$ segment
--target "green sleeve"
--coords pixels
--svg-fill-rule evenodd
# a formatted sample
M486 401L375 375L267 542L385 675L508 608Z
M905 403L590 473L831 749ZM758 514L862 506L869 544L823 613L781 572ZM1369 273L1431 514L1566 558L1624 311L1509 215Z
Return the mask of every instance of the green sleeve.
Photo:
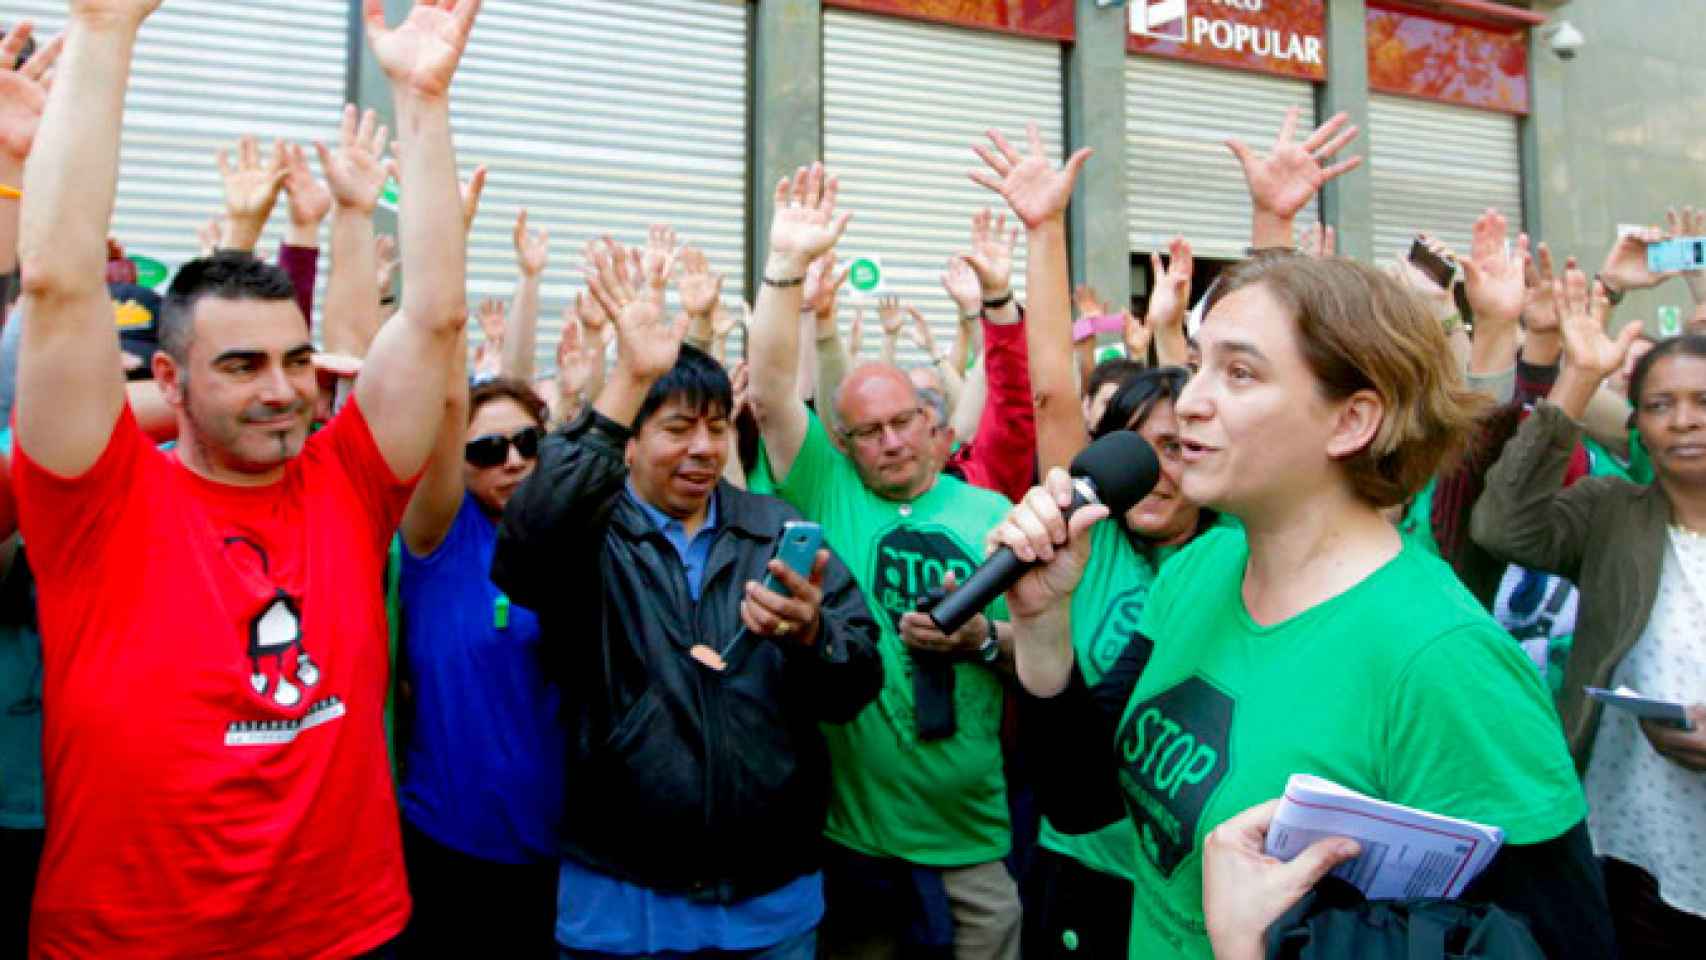
M1452 630L1423 647L1399 673L1385 722L1385 799L1429 811L1501 827L1512 844L1531 844L1555 838L1583 819L1587 808L1558 719L1537 671L1508 636L1490 621Z
M850 475L856 485L858 478L852 467L834 444L816 414L809 412L807 432L788 474L776 482L776 492L808 518L821 521L828 511L828 507L846 495L845 483Z

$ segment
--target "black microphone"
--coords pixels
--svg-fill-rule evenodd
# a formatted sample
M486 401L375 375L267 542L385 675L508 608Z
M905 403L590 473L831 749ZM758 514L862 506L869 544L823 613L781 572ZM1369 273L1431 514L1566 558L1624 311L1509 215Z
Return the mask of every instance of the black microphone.
M1081 507L1099 503L1107 506L1116 520L1151 492L1159 480L1160 466L1155 451L1135 431L1119 430L1100 437L1075 458L1068 469L1074 479L1074 498L1065 512L1068 518ZM1034 564L1020 560L1008 546L999 547L965 582L927 610L929 616L945 634L953 634L1020 579Z

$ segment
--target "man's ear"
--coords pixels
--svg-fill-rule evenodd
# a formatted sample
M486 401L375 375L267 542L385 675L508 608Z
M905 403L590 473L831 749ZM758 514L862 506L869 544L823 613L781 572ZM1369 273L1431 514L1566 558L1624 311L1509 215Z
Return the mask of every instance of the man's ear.
M168 405L174 408L182 408L184 404L183 388L184 372L173 358L164 351L157 351L151 357L150 366L153 377Z
M630 438L626 443L624 449L624 463L631 471L636 457L637 445L637 438Z
M1375 391L1364 389L1354 393L1340 404L1333 431L1329 437L1326 451L1329 457L1336 460L1348 459L1363 451L1375 442L1384 419L1385 410L1383 401Z

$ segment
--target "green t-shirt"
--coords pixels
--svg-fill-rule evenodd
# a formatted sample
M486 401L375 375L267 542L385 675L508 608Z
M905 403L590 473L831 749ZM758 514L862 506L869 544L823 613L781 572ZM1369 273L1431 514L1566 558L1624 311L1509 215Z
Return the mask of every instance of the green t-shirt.
M852 463L835 448L819 420L813 415L803 446L777 492L809 519L822 524L826 542L854 574L879 625L884 681L879 697L848 724L823 726L835 773L825 830L829 839L867 855L896 857L924 866L953 867L989 862L1005 856L1010 846L1010 828L999 734L1003 708L1003 683L987 666L965 663L955 665L955 735L923 743L916 736L912 661L898 634L898 621L951 570L961 584L982 559L984 538L1011 508L1006 498L943 475L928 492L908 504L884 499L866 489ZM1004 600L989 610L996 619L1006 620Z
M1585 817L1585 803L1554 709L1534 667L1442 563L1407 541L1396 558L1344 593L1281 623L1262 628L1250 619L1241 597L1248 547L1241 531L1213 530L1166 565L1152 590L1141 627L1156 647L1119 726L1115 745L1121 785L1139 837L1130 957L1212 957L1202 915L1200 847L1209 830L1247 808L1278 796L1292 773L1312 773L1375 797L1501 827L1512 844L1531 844L1556 837Z
M1095 686L1120 657L1137 628L1156 573L1155 565L1132 545L1118 518L1109 518L1092 527L1090 557L1082 579L1073 595L1071 609L1072 635L1075 661L1087 684ZM1089 834L1072 835L1059 832L1045 817L1040 826L1039 842L1044 848L1074 858L1090 868L1129 880L1134 876L1137 838L1133 824L1128 818ZM1177 552L1176 548L1163 548L1156 553L1158 563Z
M1398 526L1400 533L1408 540L1423 548L1437 557L1440 551L1431 529L1431 511L1432 501L1437 483L1437 477L1430 478L1426 486L1411 499Z
M1608 476L1623 479L1636 484L1651 484L1654 479L1652 464L1637 431L1631 429L1629 440L1629 459L1626 465L1602 445L1590 438L1584 438L1582 442L1589 454L1589 474L1595 476Z

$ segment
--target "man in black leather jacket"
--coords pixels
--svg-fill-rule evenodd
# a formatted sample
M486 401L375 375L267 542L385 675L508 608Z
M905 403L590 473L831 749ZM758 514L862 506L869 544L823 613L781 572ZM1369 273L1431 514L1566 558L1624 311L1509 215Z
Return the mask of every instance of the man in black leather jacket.
M719 956L810 958L823 905L819 861L830 764L818 724L847 722L875 697L882 681L875 626L863 597L842 562L821 550L810 578L796 576L771 559L784 522L798 515L782 501L743 492L718 479L729 454L731 390L725 371L663 318L662 290L668 267L617 258L598 261L592 290L617 320L619 362L593 408L541 444L538 469L510 501L500 531L492 576L514 601L539 613L548 668L562 685L569 747L557 937L567 957L715 953ZM788 590L765 590L767 573Z

